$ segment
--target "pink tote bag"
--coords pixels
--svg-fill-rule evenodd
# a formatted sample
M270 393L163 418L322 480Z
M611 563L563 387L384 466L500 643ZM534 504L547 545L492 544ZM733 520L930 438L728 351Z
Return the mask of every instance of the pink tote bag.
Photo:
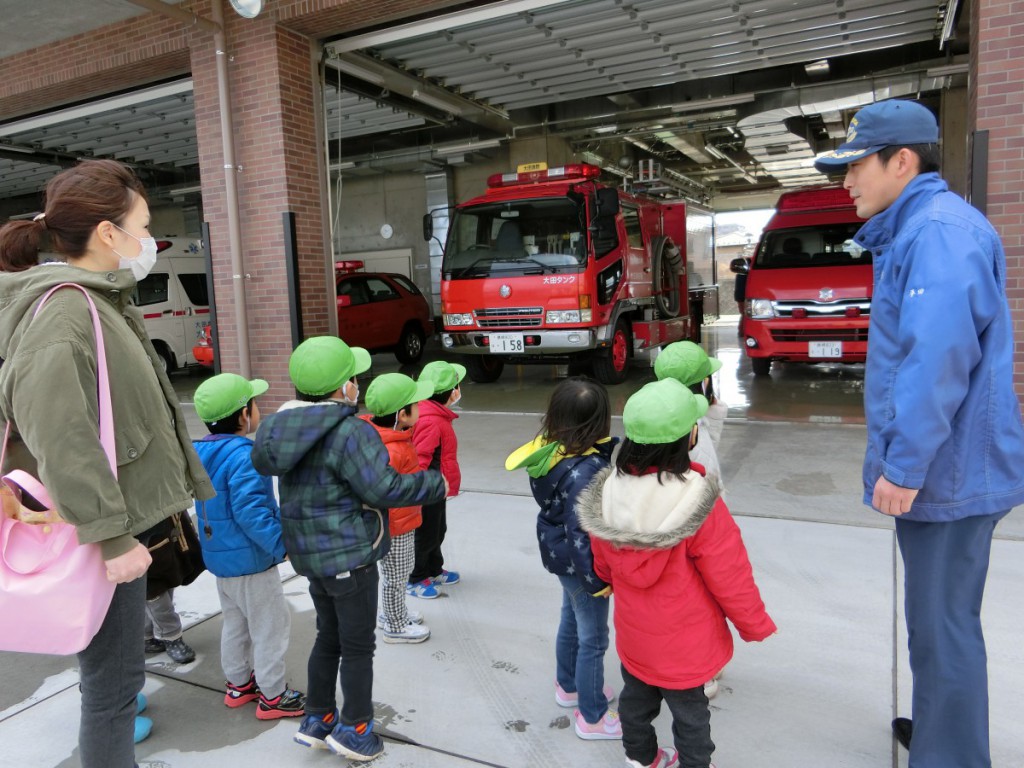
M11 492L5 513L0 516L0 650L65 655L77 653L87 647L101 626L109 607L116 585L106 579L106 568L98 544L78 544L74 526L61 520L45 488L36 478L19 469L2 476L2 481ZM38 304L35 315L55 291L67 287L81 290L88 300L96 338L101 442L116 479L117 471L110 392L103 337L95 304L86 290L76 284L66 283L52 288ZM6 450L11 428L8 421L0 461Z

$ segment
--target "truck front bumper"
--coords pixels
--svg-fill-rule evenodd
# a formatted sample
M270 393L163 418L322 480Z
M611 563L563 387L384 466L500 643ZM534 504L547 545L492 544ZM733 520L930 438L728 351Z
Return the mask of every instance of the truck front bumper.
M543 329L505 330L499 331L503 335L512 334L523 337L523 353L499 353L510 359L565 355L570 355L595 349L598 345L595 329L589 328L559 330ZM444 349L463 354L491 355L490 336L498 332L475 330L458 331L446 330L441 333L441 342Z
M834 320L828 322L787 319L757 320L748 317L743 320L744 346L748 357L798 362L864 362L867 355L868 319ZM823 354L823 349L827 349L829 354Z

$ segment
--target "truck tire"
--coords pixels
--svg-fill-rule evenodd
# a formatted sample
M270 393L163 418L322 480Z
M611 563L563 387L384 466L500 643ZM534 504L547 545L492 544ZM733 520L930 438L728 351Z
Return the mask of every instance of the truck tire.
M403 364L410 364L418 362L423 355L425 338L423 331L416 323L407 323L402 332L394 353L398 361Z
M652 240L651 248L652 256L652 289L658 314L663 319L671 319L679 316L681 304L679 274L682 267L682 257L678 246L666 236L658 236Z
M762 358L750 358L754 375L760 377L769 376L772 362L771 358L764 357Z
M629 322L621 316L616 323L610 346L598 352L593 359L594 376L603 384L619 384L627 380L632 344L632 336Z
M504 360L492 356L480 355L464 356L463 361L467 370L467 374L474 383L493 383L499 379L503 370Z
M169 375L176 370L176 364L173 353L165 346L163 342L155 342L154 347L160 360L164 373Z

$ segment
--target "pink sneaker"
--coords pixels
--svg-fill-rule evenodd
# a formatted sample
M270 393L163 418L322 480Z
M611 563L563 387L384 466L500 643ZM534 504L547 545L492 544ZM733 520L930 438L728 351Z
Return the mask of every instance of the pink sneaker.
M574 708L578 706L578 692L571 692L573 693L566 692L556 681L555 700L558 706L566 708ZM608 702L610 703L616 698L616 694L613 688L609 685L605 685L603 691Z
M599 722L592 724L586 722L579 710L575 710L575 730L578 737L585 740L613 740L622 739L622 733L621 724L618 713L609 709Z
M656 755L654 762L648 765L641 764L640 762L627 758L626 764L628 768L676 768L679 763L678 754L674 749L664 748L659 748Z

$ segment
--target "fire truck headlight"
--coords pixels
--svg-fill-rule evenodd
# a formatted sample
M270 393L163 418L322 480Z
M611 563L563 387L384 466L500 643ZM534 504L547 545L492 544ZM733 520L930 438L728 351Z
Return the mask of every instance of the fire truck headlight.
M776 316L772 301L767 299L749 299L750 315L751 319L768 319Z
M586 323L592 322L592 309L585 309L580 311L581 322Z
M445 326L473 326L473 318L471 313L450 313L443 316Z
M553 310L546 313L546 322L549 324L572 323L581 323L581 316L579 310Z

